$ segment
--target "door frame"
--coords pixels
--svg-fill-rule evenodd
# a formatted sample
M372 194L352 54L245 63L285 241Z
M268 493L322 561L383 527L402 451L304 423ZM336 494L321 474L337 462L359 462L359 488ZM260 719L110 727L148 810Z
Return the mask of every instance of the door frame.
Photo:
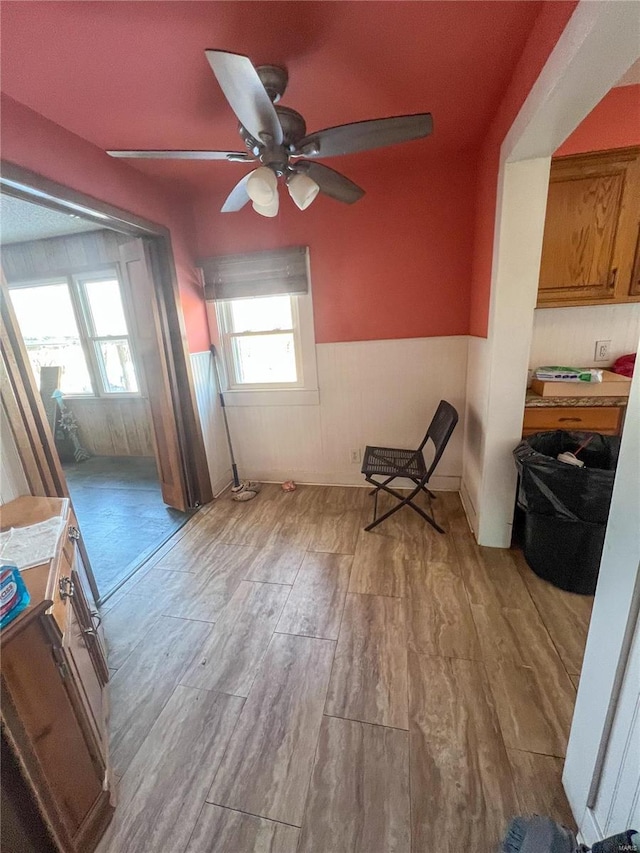
M640 5L632 3L598 3L580 0L502 143L497 186L488 331L485 338L470 336L465 411L465 428L461 495L469 521L480 544L491 547L510 548L517 481L511 450L520 442L540 266L551 156L639 57L637 33L640 20Z
M156 305L178 438L182 469L183 487L186 507L196 508L211 501L213 496L198 411L169 228L51 180L13 163L0 160L0 192L64 213L72 213L110 229L144 241L150 263L157 301ZM29 485L48 497L70 497L67 486L39 398L29 381L28 360L14 314L3 295L3 343L13 354L14 367L12 383L20 404L20 415L32 449L36 454L40 476L29 479ZM26 462L33 467L33 456Z
M470 337L463 481L461 491L467 512L480 545L509 548L517 479L510 451L521 439L528 362L533 329L551 156L638 58L639 6L631 3L596 3L580 1L503 142L498 177L488 338ZM614 489L601 567L562 780L576 821L588 844L599 840L589 817L602 779L603 757L607 750L632 636L640 608L637 525L638 505L638 399L640 375L635 375ZM635 489L633 507L624 498L624 490Z

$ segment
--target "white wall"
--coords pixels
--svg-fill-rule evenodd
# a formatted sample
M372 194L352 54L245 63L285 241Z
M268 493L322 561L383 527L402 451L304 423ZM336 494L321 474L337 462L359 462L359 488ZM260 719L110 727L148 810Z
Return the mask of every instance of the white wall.
M209 351L191 354L191 364L197 405L200 418L208 466L214 495L218 494L231 482L231 466L222 417L222 413L218 395L218 386L212 356Z
M550 157L506 164L501 174L497 210L489 327L485 363L482 369L487 377L484 419L481 423L482 445L480 484L477 493L475 531L480 544L496 547L510 547L517 477L512 452L521 439L527 375L527 360L531 341L533 313L536 299L550 164Z
M535 313L533 335L529 364L532 369L547 364L607 367L622 355L635 352L640 333L640 302L635 304L536 309ZM610 357L609 362L596 364L594 360L595 342L601 340L611 340Z
M350 462L351 449L364 449L367 444L406 447L416 447L421 440L440 400L447 399L460 413L460 422L432 480L435 489L458 490L461 480L465 390L468 340L466 336L323 344L316 346L320 405L227 407L240 476L267 481L282 481L289 478L302 482L329 484L363 485L360 464Z
M0 405L0 504L6 503L22 495L26 495L30 492L18 453L9 425L4 408Z
M623 433L601 563L563 777L567 795L583 837L588 844L629 827L628 820L640 818L638 800L633 798L640 790L636 717L640 708L640 679L637 623L640 603L640 375L637 370L631 386L627 416Z

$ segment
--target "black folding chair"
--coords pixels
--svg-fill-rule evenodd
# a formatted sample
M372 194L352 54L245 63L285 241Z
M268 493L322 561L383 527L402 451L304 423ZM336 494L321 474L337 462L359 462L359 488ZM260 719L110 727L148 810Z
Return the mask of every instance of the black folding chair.
M423 491L433 501L436 496L426 487L444 451L451 435L458 421L458 413L450 403L441 400L423 440L417 450L366 446L361 470L366 480L375 487L370 494L375 495L373 521L365 527L366 532L371 530L406 505L412 508L440 533L445 532L428 513L412 501ZM378 494L380 489L394 496L400 502L378 518L377 513ZM415 484L415 488L405 496L388 485L397 478L409 479ZM430 438L433 443L436 452L428 469L425 461L423 451ZM380 482L372 478L384 476L384 481Z

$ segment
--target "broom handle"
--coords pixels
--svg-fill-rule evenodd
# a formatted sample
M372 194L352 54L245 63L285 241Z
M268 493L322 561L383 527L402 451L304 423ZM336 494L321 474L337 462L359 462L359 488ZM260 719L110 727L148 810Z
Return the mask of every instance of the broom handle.
M214 345L211 345L210 350L212 354L214 362L218 384L219 393L218 394L223 415L223 419L231 460L232 473L235 488L241 486L238 474L227 417L224 396L222 389L222 384L218 361L217 353Z

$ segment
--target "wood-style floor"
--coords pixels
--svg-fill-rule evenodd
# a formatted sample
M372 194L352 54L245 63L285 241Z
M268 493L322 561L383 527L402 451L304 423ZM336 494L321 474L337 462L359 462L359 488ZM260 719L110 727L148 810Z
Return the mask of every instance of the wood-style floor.
M361 528L370 517L372 499L364 489L302 486L291 494L267 485L256 500L240 505L224 498L197 514L105 607L104 622L110 647L112 760L120 782L118 809L99 853L455 853L493 853L512 814L539 812L571 824L572 819L562 790L561 776L592 599L562 592L534 576L518 552L477 547L469 531L457 494L440 493L433 510L447 533L439 535L406 507L369 534Z

